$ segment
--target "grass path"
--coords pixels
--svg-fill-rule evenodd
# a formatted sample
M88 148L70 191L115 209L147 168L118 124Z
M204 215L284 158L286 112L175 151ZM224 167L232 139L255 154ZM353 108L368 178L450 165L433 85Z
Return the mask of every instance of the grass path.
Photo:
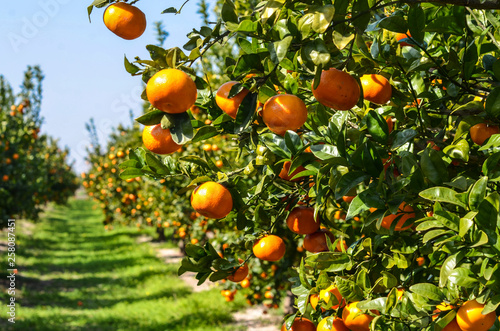
M92 208L94 204L87 200L72 200L69 207L57 207L45 215L44 219L30 230L31 234L23 234L22 229L17 229L16 261L19 272L17 279L17 308L15 325L6 322L6 308L1 309L0 330L153 330L186 331L237 330L234 325L230 326L232 313L244 306L243 298L237 298L233 303L226 303L218 290L214 289L201 293L193 293L191 289L176 277L176 266L165 264L155 256L153 249L148 243L136 244L136 238L143 233L131 228L119 228L111 232L104 232L102 224L102 216L99 210ZM2 308L9 298L5 293L6 279L6 268L1 268L0 277ZM1 252L4 264L7 256L6 252Z

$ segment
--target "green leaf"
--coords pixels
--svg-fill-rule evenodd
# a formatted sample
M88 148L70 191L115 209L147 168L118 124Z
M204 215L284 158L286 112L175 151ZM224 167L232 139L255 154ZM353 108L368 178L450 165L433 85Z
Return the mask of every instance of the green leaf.
M146 163L152 171L161 176L169 174L170 172L167 166L160 161L156 156L151 153L146 153L145 158Z
M420 192L419 194L421 197L428 200L449 203L465 208L468 207L456 197L457 193L453 190L449 188L443 187L433 187Z
M500 294L498 294L494 296L489 300L488 301L485 306L481 313L484 315L488 314L495 311L499 306L500 304Z
M166 113L160 110L154 110L149 112L148 112L141 116L135 119L138 123L148 126L159 124Z
M124 63L126 71L132 75L136 74L139 70L140 72L140 68L133 64L129 62L129 61L125 55L124 57Z
M132 168L140 168L141 166L138 160L130 159L119 164L119 168L121 169Z
M482 171L484 175L489 177L491 182L496 182L500 181L500 152L493 154L484 162L482 167Z
M209 167L206 161L198 156L190 155L192 156L183 156L179 158L179 160L196 164L204 168L209 168Z
M451 158L455 159L462 160L467 163L469 159L469 153L470 147L466 139L460 139L454 144L446 146L443 150L443 152Z
M272 153L277 155L283 158L287 159L291 158L291 154L286 145L284 138L275 134L271 133L266 133L261 135L260 136L261 140Z
M424 40L424 34L425 36L424 30L426 23L426 17L423 9L419 3L415 5L410 7L408 15L408 27L411 35L413 39L415 39L418 43L423 44ZM403 33L407 33L404 30Z
M236 114L235 125L234 130L235 134L239 134L246 130L251 123L255 113L257 104L257 93L248 93L242 101L240 105Z
M381 28L391 31L399 33L407 33L408 29L408 24L404 18L405 17L394 15L393 15L380 20L378 26Z
M344 35L339 32L335 30L334 30L332 35L333 37L333 42L338 49L341 50L345 48L354 38L356 34L349 33L348 35Z
M246 73L251 70L253 69L259 71L264 71L264 69L260 59L260 56L257 54L243 54L243 55L239 57L235 66L234 67L233 71L233 75L237 76Z
M365 30L369 22L371 17L370 15L369 8L370 8L368 0L355 0L352 6L352 17L358 17L351 22L357 29L357 30L361 32ZM357 15L360 15L359 18ZM364 14L360 14L364 12Z
M396 133L393 143L391 147L391 150L395 150L408 142L418 135L418 132L412 129L406 129L404 130Z
M268 44L268 49L270 53L270 57L272 62L276 64L280 63L283 59L285 59L289 48L293 39L293 37L292 36L288 36L282 39L282 40L271 43Z
M191 123L191 119L188 113L184 112L185 113L173 114L169 114L165 113L165 115L168 119L172 125L170 131L172 136L172 140L176 143L180 145L184 144L190 141L193 137L193 128Z
M499 118L500 116L500 87L497 87L491 91L486 100L485 109L488 115L492 117L493 118ZM496 61L500 63L499 59Z
M389 134L389 129L386 121L383 116L382 116L374 110L370 110L365 117L368 130L374 140L378 142L383 144L387 143L387 141Z
M335 279L335 283L337 287L337 288L344 299L345 298L348 302L357 301L358 301L364 298L363 292L361 288L354 282L350 280L342 278L343 277L336 276Z
M337 200L346 194L359 184L368 179L372 177L364 172L357 171L353 171L346 174L345 173L337 183L335 190L335 199Z
M302 57L305 62L309 62L316 66L320 65L324 66L328 64L331 58L330 53L323 40L318 38L313 41L309 42L302 47L301 52Z
M192 140L192 142L204 141L205 140L213 137L218 135L219 134L218 129L212 126L203 126L196 132Z
M161 12L161 14L172 13L173 13L177 14L178 12L178 10L177 9L173 7L170 7L166 9Z
M336 147L332 145L326 144L322 144L318 145L313 145L311 146L311 150L314 156L321 160L331 160L340 158L340 155Z
M185 251L187 256L197 259L199 259L205 256L207 256L207 254L203 248L199 246L188 243L185 247Z
M488 177L485 176L478 180L472 187L471 191L470 191L468 200L469 208L473 211L477 211L480 204L486 195L487 184L488 182Z
M478 283L478 280L470 276L472 276L473 275L470 269L461 267L453 270L450 274L448 278L450 284L457 286L461 286L469 288L473 286L477 283Z
M238 16L236 13L236 9L234 3L230 0L224 0L222 7L221 13L221 17L224 22L229 22L238 23Z
M384 166L376 148L371 141L368 140L364 142L364 147L361 153L361 158L365 169L367 173L369 173L373 177L379 177L381 172L384 168Z
M448 172L445 164L441 157L439 152L431 148L425 148L421 155L421 165L422 171L427 179L433 183L437 185L442 184L443 182L448 180Z
M142 176L144 173L141 169L133 168L128 168L126 169L120 173L120 178L124 180L130 179Z
M421 283L410 286L410 291L419 295L425 298L436 301L441 301L445 298L444 297L443 293L434 285L430 283Z
M313 15L312 28L314 32L320 33L324 33L327 29L331 22L334 16L335 10L334 6L330 5L326 5L319 7L313 7Z
M498 192L494 192L486 197L479 205L478 212L475 219L476 222L481 229L485 230L488 235L492 234L496 227L500 227L500 196Z
M315 269L324 270L328 272L339 272L346 269L350 262L349 254L348 256L346 253L330 252L320 252L322 253L313 254L307 257L305 261L307 265L308 265Z
M444 34L448 33L458 35L463 35L465 26L465 8L462 6L453 6L453 10L441 11L449 15L447 15L438 17L427 23L423 31L428 32L436 32Z
M449 256L446 259L443 263L440 269L440 273L439 284L440 287L445 287L449 277L452 272L458 264L465 256L465 252L461 251L456 253Z
M494 134L488 138L487 142L482 145L479 149L479 151L483 151L486 153L495 153L500 151L500 134Z

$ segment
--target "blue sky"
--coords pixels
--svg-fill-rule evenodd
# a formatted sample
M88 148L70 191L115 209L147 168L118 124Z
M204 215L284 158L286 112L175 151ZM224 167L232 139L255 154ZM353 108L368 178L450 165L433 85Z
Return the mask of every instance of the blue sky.
M119 123L129 124L129 109L139 116L141 109L140 93L142 88L140 76L132 77L125 70L123 64L124 54L130 61L136 56L149 59L145 46L156 43L153 21L162 21L165 28L170 34L165 43L166 48L181 46L187 41L186 34L202 25L196 1L191 1L186 4L180 15L168 14L159 14L168 7L180 7L185 0L156 1L152 0L142 0L136 4L147 16L148 26L143 36L135 40L127 41L116 36L105 27L102 21L103 9L95 8L91 16L92 23L89 23L86 8L93 0L76 1L66 0L25 0L3 2L0 12L0 74L4 75L17 92L22 80L22 74L28 65L40 65L45 75L42 112L44 119L42 131L60 139L60 145L69 147L71 151L70 157L75 160L75 169L79 172L87 168L83 160L85 154L84 150L89 141L85 129L85 124L91 117L95 119L101 140L104 141L114 127Z

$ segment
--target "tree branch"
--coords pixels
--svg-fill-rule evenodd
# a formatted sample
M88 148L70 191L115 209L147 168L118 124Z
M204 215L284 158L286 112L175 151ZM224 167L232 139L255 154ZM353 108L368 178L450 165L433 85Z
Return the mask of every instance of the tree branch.
M431 3L443 5L453 5L464 6L475 9L500 9L500 0L487 0L483 1L479 0L401 0L402 3L412 4L421 3Z

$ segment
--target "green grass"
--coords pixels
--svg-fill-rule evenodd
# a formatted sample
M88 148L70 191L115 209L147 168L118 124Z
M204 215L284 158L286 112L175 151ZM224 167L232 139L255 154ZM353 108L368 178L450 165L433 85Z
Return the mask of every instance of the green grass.
M154 250L149 243L137 244L137 237L143 234L134 228L116 228L112 231L105 232L102 225L102 216L99 210L93 209L93 203L86 200L71 200L69 207L55 207L31 230L32 234L23 234L21 229L17 229L16 263L19 273L16 282L18 290L17 295L16 325L6 322L6 306L2 304L0 329L23 330L190 330L238 330L231 324L231 313L245 306L241 295L234 302L226 304L218 289L194 294L176 275L177 265L168 265L156 258ZM8 299L5 289L5 268L0 273L2 288L2 303L6 303Z

